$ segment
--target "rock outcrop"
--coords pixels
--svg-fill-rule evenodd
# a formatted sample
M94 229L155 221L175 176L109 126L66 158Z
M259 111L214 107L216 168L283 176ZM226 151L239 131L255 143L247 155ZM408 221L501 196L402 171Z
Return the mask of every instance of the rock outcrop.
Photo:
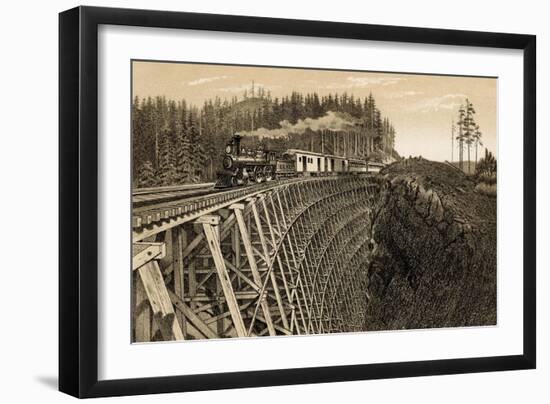
M374 214L373 236L377 244L376 254L369 265L368 309L365 321L366 329L377 330L490 325L496 324L496 199L476 192L473 183L461 172L450 166L421 159L409 159L394 164L383 170L382 188L378 210Z

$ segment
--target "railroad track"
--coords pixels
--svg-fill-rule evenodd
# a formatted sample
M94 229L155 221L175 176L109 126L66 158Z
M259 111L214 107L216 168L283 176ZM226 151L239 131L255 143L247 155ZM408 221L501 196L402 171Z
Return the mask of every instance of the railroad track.
M134 241L142 239L151 233L151 229L145 231L145 228L154 225L159 225L163 222L173 220L184 219L189 220L195 216L200 212L213 209L218 206L234 202L255 194L260 193L271 188L295 182L308 181L318 179L318 177L301 177L296 178L273 181L243 187L229 188L225 190L213 189L201 189L191 190L199 192L191 195L187 194L189 190L183 191L177 191L168 194L164 200L158 198L151 202L140 202L143 204L138 207L134 204L132 211L132 226L134 230ZM159 195L152 193L153 197ZM179 195L176 198L175 192Z
M168 202L194 197L200 196L215 192L214 185L216 183L211 183L191 184L174 186L158 187L135 189L132 193L132 203L134 210L140 210L144 208L149 209L153 206L159 204L164 204Z
M175 223L180 224L187 221L193 220L206 212L214 211L220 208L256 195L276 187L297 182L322 180L327 177L293 177L240 187L229 188L223 190L205 187L201 188L198 184L194 189L179 189L168 193L165 188L148 194L152 197L146 201L142 200L134 203L132 212L133 241L139 241L162 230L171 226ZM135 196L135 198L146 196L147 192Z
M133 190L132 195L135 196L146 195L167 192L175 192L179 191L186 190L198 189L208 187L213 187L215 183L213 181L208 183L188 184L183 185L163 186L159 187L137 188Z

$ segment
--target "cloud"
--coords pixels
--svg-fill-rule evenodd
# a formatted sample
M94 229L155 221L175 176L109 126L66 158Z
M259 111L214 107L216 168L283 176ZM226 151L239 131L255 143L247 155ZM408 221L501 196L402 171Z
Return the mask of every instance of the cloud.
M224 75L222 76L217 76L200 78L192 81L187 82L187 85L192 86L200 85L211 82L226 79L229 77Z
M219 88L217 90L222 92L237 93L241 93L245 91L246 89L249 93L251 90L251 83L247 83L236 86L235 86ZM272 85L268 87L261 83L255 83L254 86L255 92L260 88L267 90L282 87L279 85Z
M342 82L338 82L330 83L326 85L321 85L320 88L333 89L342 89L363 88L371 86L387 86L394 85L406 79L404 78L388 76L390 77L367 77L349 76Z
M380 85L384 86L393 85L406 79L403 78L395 77L390 76L388 77L348 77L347 80L348 81L359 87L363 87L371 85Z
M411 105L410 109L414 111L418 111L426 113L429 112L437 112L443 110L452 110L458 108L464 101L467 97L467 95L459 93L453 93L437 97L426 99L412 105Z
M410 90L408 91L399 91L395 92L385 93L382 94L384 98L391 99L398 99L425 94L421 91L418 91Z

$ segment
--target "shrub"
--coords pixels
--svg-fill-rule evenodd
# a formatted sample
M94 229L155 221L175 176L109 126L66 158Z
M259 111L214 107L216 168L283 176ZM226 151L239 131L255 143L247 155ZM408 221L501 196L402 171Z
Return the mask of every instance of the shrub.
M487 195L496 197L497 191L496 179L495 178L495 183L490 184L483 182L478 183L475 188L475 191L479 192L479 193Z
M483 172L477 175L477 177L478 181L486 184L491 185L496 184L497 180L496 175L496 173Z
M482 176L489 176L489 177L494 175L496 178L497 166L497 162L495 158L491 152L485 149L485 156L478 161L476 165L476 170L475 175L479 178Z

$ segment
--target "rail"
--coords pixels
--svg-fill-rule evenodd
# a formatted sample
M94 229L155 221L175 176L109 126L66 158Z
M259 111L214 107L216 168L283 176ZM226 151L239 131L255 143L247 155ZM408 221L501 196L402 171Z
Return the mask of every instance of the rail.
M212 192L200 196L179 198L179 199L158 204L151 207L145 207L141 210L134 209L132 220L133 236L134 241L139 241L149 236L165 230L165 228L184 223L204 214L209 211L218 209L224 205L227 205L276 187L298 182L318 180L325 177L301 177L267 182L246 187L241 187L224 191Z
M131 195L135 196L139 195L156 194L166 192L180 191L205 188L213 187L215 183L211 182L209 183L188 184L182 185L165 186L157 187L134 188Z

